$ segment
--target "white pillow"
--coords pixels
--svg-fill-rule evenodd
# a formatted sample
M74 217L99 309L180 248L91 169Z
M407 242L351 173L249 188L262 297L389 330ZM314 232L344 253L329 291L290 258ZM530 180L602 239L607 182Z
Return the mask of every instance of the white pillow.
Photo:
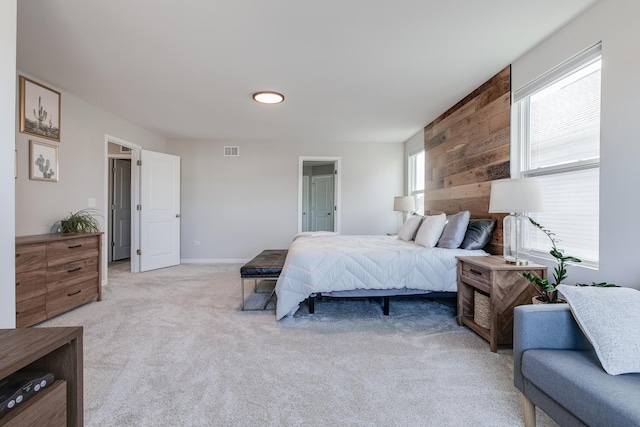
M611 375L616 375L630 373L640 373L640 291L634 289L621 287L614 288L594 287L590 286L584 287L559 285L558 289L568 302L573 315L581 329L593 346L600 362L605 371Z
M425 216L416 236L415 243L427 247L434 247L438 241L444 229L446 222L446 215L443 213L439 215Z
M422 216L418 215L413 215L405 221L398 234L398 239L406 241L410 241L413 237L420 224L421 219L422 221Z

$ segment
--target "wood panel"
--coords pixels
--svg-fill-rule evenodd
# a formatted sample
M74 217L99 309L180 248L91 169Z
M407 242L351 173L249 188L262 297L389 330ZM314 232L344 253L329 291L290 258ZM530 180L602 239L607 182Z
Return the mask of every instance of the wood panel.
M505 214L488 214L491 181L510 177L510 123L511 85L510 66L508 66L425 127L424 132L425 156L425 213L454 213L464 210L469 210L472 218L492 218L498 220L498 226L485 250L493 254L502 254L502 220Z

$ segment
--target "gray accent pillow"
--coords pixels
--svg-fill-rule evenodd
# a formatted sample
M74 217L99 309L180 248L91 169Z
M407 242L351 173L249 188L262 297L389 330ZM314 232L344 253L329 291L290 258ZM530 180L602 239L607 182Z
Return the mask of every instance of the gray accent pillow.
M492 219L471 219L468 226L463 240L460 246L461 249L474 250L483 249L490 240L497 223L497 221Z
M611 375L617 375L631 373L640 373L640 291L634 289L621 287L614 288L600 287L559 285L558 290L568 302L573 316L581 329L594 348L600 362L605 371Z
M454 249L459 248L465 236L469 223L470 215L469 211L463 211L456 214L448 216L446 225L440 238L436 246L442 248Z

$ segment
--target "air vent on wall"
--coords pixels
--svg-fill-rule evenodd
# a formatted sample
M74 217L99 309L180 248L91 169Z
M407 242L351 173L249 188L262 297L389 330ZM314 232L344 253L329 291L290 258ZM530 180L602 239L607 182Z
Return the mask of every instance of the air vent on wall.
M239 156L239 146L225 146L224 149L224 156Z

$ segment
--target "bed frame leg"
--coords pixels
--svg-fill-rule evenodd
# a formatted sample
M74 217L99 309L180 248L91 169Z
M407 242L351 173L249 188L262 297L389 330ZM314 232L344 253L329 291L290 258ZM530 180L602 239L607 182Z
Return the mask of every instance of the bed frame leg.
M383 314L386 316L390 315L389 314L389 298L388 296L384 296L383 299Z
M310 314L314 314L315 310L315 294L311 294L308 299L309 307L309 312Z

